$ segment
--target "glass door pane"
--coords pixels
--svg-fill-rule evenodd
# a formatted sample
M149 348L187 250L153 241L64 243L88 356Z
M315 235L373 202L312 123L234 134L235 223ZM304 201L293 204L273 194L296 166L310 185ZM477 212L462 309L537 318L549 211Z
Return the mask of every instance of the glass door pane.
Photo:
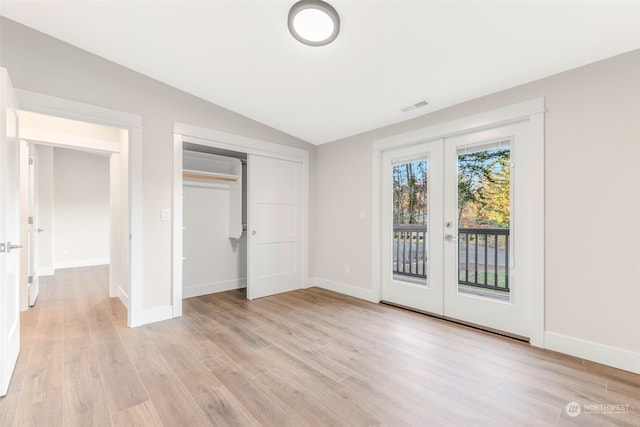
M423 159L394 164L392 168L393 214L392 262L393 279L427 286L428 280L428 232L427 228L428 220L428 187L429 166L427 159Z
M458 224L458 291L500 299L509 300L509 253L511 214L511 155L510 142L507 140L479 146L459 148L457 152L458 188L458 204L457 208Z

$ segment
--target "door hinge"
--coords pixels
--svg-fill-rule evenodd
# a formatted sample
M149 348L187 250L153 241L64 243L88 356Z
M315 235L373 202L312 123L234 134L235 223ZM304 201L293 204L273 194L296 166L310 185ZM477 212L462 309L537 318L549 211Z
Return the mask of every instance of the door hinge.
M34 280L33 276L28 276L28 284L33 284L33 278Z
M32 216L28 217L28 223L29 225L33 225L33 222L34 220Z

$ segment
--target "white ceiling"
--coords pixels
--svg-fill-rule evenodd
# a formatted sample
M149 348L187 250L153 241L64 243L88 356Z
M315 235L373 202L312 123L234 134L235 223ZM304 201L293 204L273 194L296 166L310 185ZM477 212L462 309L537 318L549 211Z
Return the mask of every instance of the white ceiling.
M45 2L1 0L0 11L2 15L187 92L312 143L321 144L394 123L625 52L640 48L640 2L520 1L329 1L341 15L341 33L333 44L321 48L300 44L287 31L287 11L295 1L49 1ZM400 109L426 99L429 105L404 114Z

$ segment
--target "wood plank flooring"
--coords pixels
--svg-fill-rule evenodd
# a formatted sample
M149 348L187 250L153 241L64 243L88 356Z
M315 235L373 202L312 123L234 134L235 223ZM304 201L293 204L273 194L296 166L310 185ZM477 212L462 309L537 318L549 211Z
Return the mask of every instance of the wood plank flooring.
M482 426L640 426L640 376L536 348L530 345L388 306L373 304L315 288L249 301L240 290L184 300L184 317L132 329L126 327L126 313L119 300L107 298L108 270L104 267L61 270L53 277L43 279L38 304L22 316L22 350L7 397L0 398L0 426ZM581 405L582 413L572 418L564 408L573 400Z

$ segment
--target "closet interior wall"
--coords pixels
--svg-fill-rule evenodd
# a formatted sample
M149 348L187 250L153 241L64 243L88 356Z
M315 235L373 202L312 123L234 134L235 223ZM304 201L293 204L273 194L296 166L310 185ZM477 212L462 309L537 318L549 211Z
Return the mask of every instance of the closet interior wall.
M183 149L183 298L186 298L247 287L247 241L246 230L247 214L246 201L247 179L246 154L185 143Z

